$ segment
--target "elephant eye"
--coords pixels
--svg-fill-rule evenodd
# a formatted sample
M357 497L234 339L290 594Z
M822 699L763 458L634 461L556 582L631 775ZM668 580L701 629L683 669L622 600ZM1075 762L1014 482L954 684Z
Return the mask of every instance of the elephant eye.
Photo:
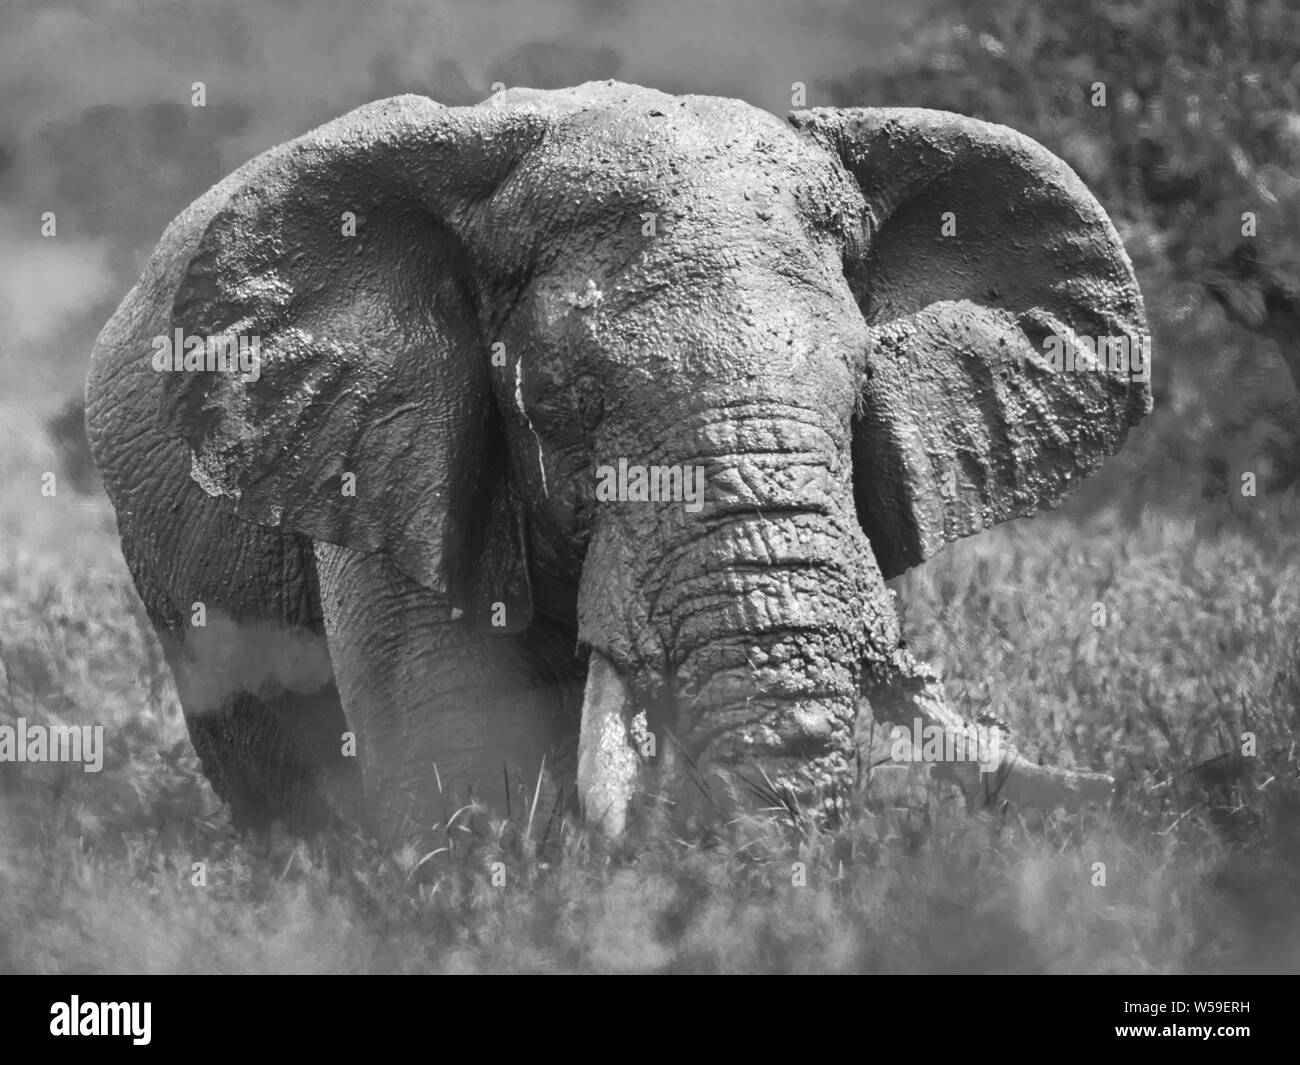
M595 378L589 375L584 375L575 380L574 391L576 399L577 412L580 422L584 428L591 428L599 421L603 414L602 390Z

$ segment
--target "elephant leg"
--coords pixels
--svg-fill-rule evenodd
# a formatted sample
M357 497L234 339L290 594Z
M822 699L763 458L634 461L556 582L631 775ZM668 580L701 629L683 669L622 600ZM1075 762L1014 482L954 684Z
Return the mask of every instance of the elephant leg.
M345 715L357 738L368 813L385 842L446 827L459 809L470 804L523 823L535 807L543 820L564 797L558 793L575 773L578 717L582 693L582 669L573 652L574 636L537 618L526 634L511 636L479 631L435 593L402 575L386 557L318 543L316 558L327 637Z
M319 698L285 691L268 697L242 691L224 700L217 710L186 715L191 740L216 793L231 804L232 820L239 827L263 829L279 818L293 833L308 833L326 828L348 803L341 795L348 789L347 773L343 766L323 767L300 750L296 737L303 718L321 714Z
M194 641L181 648L172 643L167 655L175 677L190 738L216 794L231 805L232 822L238 827L262 831L279 819L294 833L305 834L325 829L339 817L356 820L361 814L360 774L353 758L345 757L344 740L346 725L337 689L331 681L307 691L294 691L273 679L262 678L253 688L231 686L229 662L238 655L238 645L228 645L215 657L211 641L196 647Z

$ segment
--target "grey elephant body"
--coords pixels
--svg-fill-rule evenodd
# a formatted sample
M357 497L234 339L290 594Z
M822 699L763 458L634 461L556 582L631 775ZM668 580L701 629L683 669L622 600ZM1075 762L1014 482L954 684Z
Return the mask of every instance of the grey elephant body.
M885 580L957 537L1052 504L1118 444L1150 405L1146 382L1121 372L1063 373L1045 365L1041 341L1056 335L1136 338L1144 329L1140 296L1112 226L1064 164L1011 131L929 111L810 111L783 121L739 102L601 83L558 92L509 91L478 107L445 109L414 96L372 104L246 165L179 216L97 345L88 386L88 435L118 517L127 562L167 650L197 748L218 789L248 820L359 807L362 785L378 823L396 833L443 818L468 792L501 810L540 779L553 789L576 779L587 812L616 832L633 793L652 786L679 799L753 766L804 795L849 775L858 698L898 669L900 637ZM152 368L151 339L178 329L199 337L255 335L261 374ZM703 476L698 500L607 496L611 471L634 468ZM208 626L192 626L193 603L205 604ZM359 760L346 758L346 732L357 734Z

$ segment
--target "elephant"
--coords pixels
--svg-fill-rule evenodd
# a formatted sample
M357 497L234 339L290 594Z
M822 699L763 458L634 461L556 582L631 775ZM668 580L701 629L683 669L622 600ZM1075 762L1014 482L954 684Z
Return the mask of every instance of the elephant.
M645 800L688 811L748 795L755 781L805 801L854 785L861 713L961 727L905 648L888 581L960 537L1055 506L1151 411L1149 372L1111 358L1059 362L1049 349L1140 351L1146 327L1142 296L1114 225L1067 164L1018 132L956 114L911 108L810 108L783 119L733 98L681 95L606 80L555 91L509 89L461 108L407 94L366 105L244 164L177 216L95 345L86 387L87 437L118 522L124 557L167 657L198 758L238 824L310 827L356 817L392 841L446 822L467 805L501 815L543 802L616 837ZM1016 756L1027 777L1052 775Z

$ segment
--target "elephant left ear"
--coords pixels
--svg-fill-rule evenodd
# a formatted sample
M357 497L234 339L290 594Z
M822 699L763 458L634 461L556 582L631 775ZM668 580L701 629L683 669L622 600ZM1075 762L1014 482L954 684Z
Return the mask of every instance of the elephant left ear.
M1037 143L1010 129L945 112L919 109L817 109L791 115L792 124L839 158L860 189L867 208L862 240L848 254L844 270L870 330L873 344L853 441L855 492L859 517L887 577L916 565L951 540L1058 503L1080 479L1119 449L1129 429L1151 410L1147 329L1142 299L1130 262L1107 215L1068 166ZM1101 341L1101 366L1085 353L1096 351Z
M474 218L543 136L549 119L537 109L445 108L423 97L405 96L368 104L246 164L176 222L159 248L175 280L168 337L186 358L156 365L164 374L156 423L162 434L184 440L192 455L192 476L210 495L226 497L242 520L364 553L384 553L400 572L490 632L509 634L525 628L533 617L523 514L510 486L508 444L493 386L484 327L497 274L484 261L492 247Z

